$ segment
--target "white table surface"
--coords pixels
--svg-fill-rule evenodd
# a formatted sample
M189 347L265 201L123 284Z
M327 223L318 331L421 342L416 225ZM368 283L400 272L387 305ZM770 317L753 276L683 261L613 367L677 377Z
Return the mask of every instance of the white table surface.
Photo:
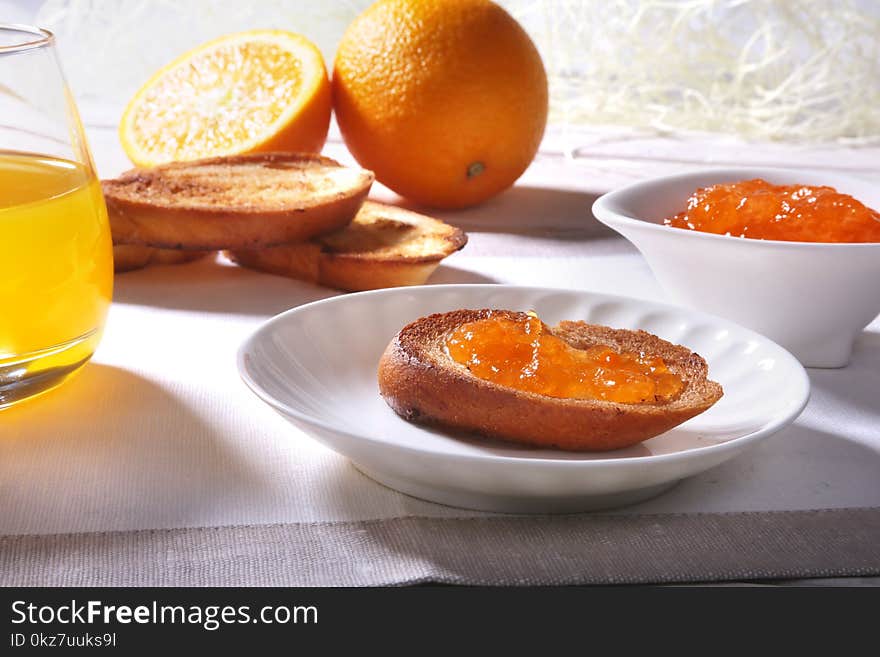
M236 372L235 355L239 344L266 319L293 306L335 293L304 283L240 269L220 260L142 270L118 276L106 334L93 360L76 378L47 396L4 412L0 418L0 535L51 534L365 520L414 517L465 518L482 514L432 504L397 493L370 481L339 456L298 431L249 393ZM605 150L573 161L553 152L561 142L551 134L546 150L513 190L476 209L441 215L469 230L469 246L446 261L430 282L487 282L556 286L662 299L664 295L636 250L593 220L588 207L597 194L627 180L693 166L694 162L670 161L682 146L668 140L646 140L634 151L632 138L595 146ZM665 495L613 514L724 512L880 507L880 321L875 321L858 341L852 365L842 370L809 370L813 391L809 406L795 424L733 460L681 484ZM772 148L773 161L817 162L879 180L880 151L824 149L818 158L804 160L803 149ZM110 177L129 167L111 129L90 127L89 136L101 176ZM336 141L325 152L345 161L352 161ZM759 153L755 148L727 145L730 152ZM376 189L375 197L389 199L387 190Z

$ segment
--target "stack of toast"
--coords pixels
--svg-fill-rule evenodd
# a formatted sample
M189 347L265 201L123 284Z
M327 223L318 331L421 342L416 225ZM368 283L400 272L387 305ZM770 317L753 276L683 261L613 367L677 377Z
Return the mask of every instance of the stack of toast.
M468 239L462 230L430 217L394 206L365 200L375 177L369 171L344 166L321 155L298 153L260 153L167 164L147 169L133 169L115 179L102 182L112 230L116 271L126 271L157 263L168 264L187 262L219 250L238 265L344 290L353 291L424 283L443 258L462 248Z

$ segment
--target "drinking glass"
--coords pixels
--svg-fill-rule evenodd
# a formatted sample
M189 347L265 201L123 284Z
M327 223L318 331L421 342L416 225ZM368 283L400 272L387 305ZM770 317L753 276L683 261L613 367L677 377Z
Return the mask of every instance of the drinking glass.
M105 204L76 107L62 73L52 34L44 29L0 23L0 410L59 385L88 361L99 342L112 293L113 275L112 246Z

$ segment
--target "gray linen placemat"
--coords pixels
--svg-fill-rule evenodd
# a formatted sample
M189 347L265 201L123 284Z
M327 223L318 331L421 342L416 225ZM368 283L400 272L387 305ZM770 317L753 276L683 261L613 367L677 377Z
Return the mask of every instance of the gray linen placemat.
M358 522L312 523L56 535L26 535L0 537L0 584L7 586L349 586L414 584L427 582L489 585L631 584L829 577L866 577L880 574L880 507L798 511L644 515L495 516L482 518L434 518L414 517Z

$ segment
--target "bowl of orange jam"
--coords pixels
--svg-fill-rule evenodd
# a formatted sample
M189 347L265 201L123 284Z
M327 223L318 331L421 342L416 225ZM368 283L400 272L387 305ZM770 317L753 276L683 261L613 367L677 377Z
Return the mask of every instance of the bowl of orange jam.
M759 332L790 350L806 367L842 367L849 363L855 339L880 312L880 185L866 180L817 171L768 168L740 168L694 172L642 181L604 195L593 204L593 215L635 244L670 297L679 303L723 316Z

